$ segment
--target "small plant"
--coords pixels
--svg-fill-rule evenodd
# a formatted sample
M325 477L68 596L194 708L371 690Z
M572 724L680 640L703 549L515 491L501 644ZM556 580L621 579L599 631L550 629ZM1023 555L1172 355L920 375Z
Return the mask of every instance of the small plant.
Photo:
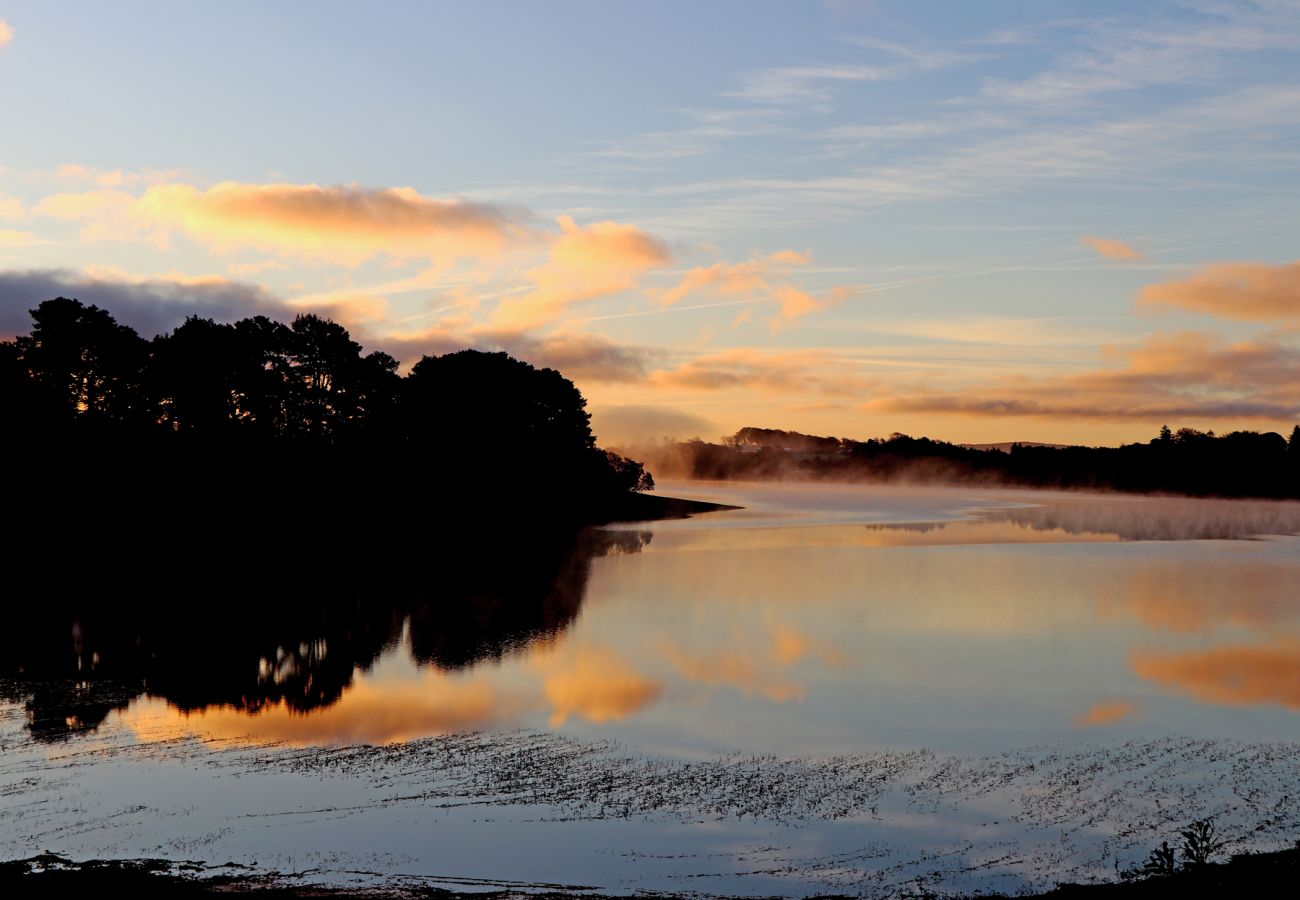
M1165 876L1174 874L1176 869L1175 852L1174 848L1170 847L1167 841L1163 841L1160 847L1152 851L1142 868L1143 873L1154 876Z
M1224 842L1216 837L1214 821L1212 818L1194 821L1187 829L1180 832L1183 839L1182 858L1190 866L1201 866L1209 862L1211 858L1223 848Z

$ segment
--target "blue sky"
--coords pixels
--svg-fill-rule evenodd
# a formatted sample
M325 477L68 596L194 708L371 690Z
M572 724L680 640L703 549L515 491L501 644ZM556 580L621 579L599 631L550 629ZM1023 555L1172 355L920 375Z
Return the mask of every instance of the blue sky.
M1294 2L1105 4L1101 3L318 4L0 3L0 332L23 331L26 309L59 292L100 303L148 334L190 315L323 312L344 321L363 342L410 360L460 346L499 347L571 375L589 398L603 440L662 434L715 436L748 424L865 437L901 430L960 440L1062 440L1101 443L1147 438L1161 425L1288 430L1300 414L1300 266L1296 262L1300 144L1300 7Z

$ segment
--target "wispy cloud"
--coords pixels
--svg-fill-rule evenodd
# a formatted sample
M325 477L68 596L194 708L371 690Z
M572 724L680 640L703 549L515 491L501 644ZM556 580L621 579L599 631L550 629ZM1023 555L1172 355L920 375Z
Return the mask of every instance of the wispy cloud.
M1231 3L1213 7L1203 6L1191 14L1196 21L1156 21L1134 17L1077 20L1061 23L1056 30L1073 33L1072 50L1057 56L1049 67L1023 79L990 78L984 82L982 94L985 99L1019 105L1051 106L1058 110L1063 105L1085 101L1102 94L1138 90L1154 86L1205 83L1237 56L1271 50L1293 50L1300 42L1300 10L1290 4L1258 3Z
M1190 278L1146 286L1140 293L1139 302L1142 308L1164 310L1179 309L1205 313L1229 319L1248 320L1300 320L1300 262L1280 265L1246 262L1223 262L1204 266Z
M522 295L505 298L493 314L493 325L505 329L528 330L556 321L570 306L633 289L641 273L668 265L672 258L665 244L633 225L609 221L580 226L571 217L563 216L558 219L562 233L551 243L547 261L526 274L533 288Z
M698 213L716 228L810 227L860 218L865 210L898 203L996 195L1052 183L1095 184L1111 189L1121 185L1151 191L1170 184L1184 191L1198 184L1197 164L1229 153L1243 165L1254 159L1261 165L1277 165L1276 152L1294 152L1286 137L1300 127L1300 88L1293 84L1263 84L1186 102L1153 113L1028 126L999 136L938 149L922 156L913 154L906 161L808 177L732 177L663 186L657 193L675 199L678 218L688 220Z
M778 303L778 320L789 321L816 312L843 298L843 292L834 290L816 297L789 282L788 270L811 265L811 257L806 253L790 250L782 250L767 256L736 264L718 263L710 266L693 268L684 275L677 285L660 295L660 302L667 306L672 306L688 296L703 294L726 298L769 299Z
M1108 259L1125 261L1140 260L1145 258L1144 254L1130 244L1118 239L1085 235L1080 237L1081 243L1092 248L1101 256Z
M891 80L898 77L897 71L887 67L857 64L826 64L772 68L753 73L744 78L744 86L731 95L739 98L771 104L810 103L826 103L831 97L830 84L846 82L871 82Z
M82 222L87 239L134 236L163 241L177 229L219 253L248 248L267 250L288 256L353 266L377 256L449 259L495 255L511 243L526 240L529 234L519 214L498 206L462 200L425 197L413 189L304 184L250 184L226 181L204 190L184 183L155 184L139 195L115 188L53 195L38 203L35 212L58 219Z
M881 61L866 63L853 61L773 67L750 73L743 78L743 87L729 95L744 100L777 106L795 105L824 107L831 101L835 86L854 83L893 81L919 73L944 69L985 58L983 54L962 50L905 44L869 36L848 36L844 41L867 51Z
M1133 349L1111 348L1107 353L1118 364L1083 373L1041 378L1013 376L983 384L894 395L869 401L864 408L875 411L1005 417L1040 417L1064 419L1105 419L1153 422L1223 420L1291 421L1300 415L1300 348L1264 337L1235 341L1197 331L1155 334Z
M651 383L663 388L680 388L697 391L754 390L770 392L810 392L853 396L879 386L880 380L862 376L860 364L829 351L813 350L778 351L755 348L736 348L700 354L678 366L659 369L650 374Z

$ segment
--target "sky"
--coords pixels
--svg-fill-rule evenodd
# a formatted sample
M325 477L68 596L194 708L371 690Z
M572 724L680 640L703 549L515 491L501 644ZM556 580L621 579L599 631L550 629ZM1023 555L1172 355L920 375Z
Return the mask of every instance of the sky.
M404 363L465 347L499 350L563 372L585 393L601 443L727 434L748 425L864 439L897 431L962 442L1031 441L1108 444L1152 438L1161 426L1290 432L1300 404L1300 2L999 2L422 3L82 2L0 0L0 338L26 332L34 305L61 294L99 305L147 336L171 329L188 317L327 315Z

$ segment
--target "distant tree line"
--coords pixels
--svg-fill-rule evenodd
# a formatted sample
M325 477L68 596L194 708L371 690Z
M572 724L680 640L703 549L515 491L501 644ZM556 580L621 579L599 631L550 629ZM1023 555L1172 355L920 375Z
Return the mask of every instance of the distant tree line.
M552 369L539 369L505 354L470 350L422 358L403 376L394 357L380 351L365 353L342 325L316 315L300 315L287 325L260 315L229 324L192 316L173 331L146 340L102 308L59 297L34 308L30 333L0 344L0 418L4 423L4 459L17 490L52 517L73 513L82 527L144 508L163 517L281 515L281 532L315 524L304 516L375 515L375 528L416 510L429 521L441 521L479 500L535 502L580 516L620 496L654 487L643 465L597 448L584 399L573 383Z
M794 478L837 481L917 481L951 483L1003 483L1031 487L1105 489L1148 492L1172 492L1203 496L1300 498L1300 425L1293 428L1288 439L1277 433L1238 431L1223 435L1186 428L1174 431L1165 425L1151 441L1115 447L1012 445L1009 451L982 449L896 433L884 438L861 441L772 429L746 427L716 444L697 439L635 450L659 475L709 479L763 479Z

